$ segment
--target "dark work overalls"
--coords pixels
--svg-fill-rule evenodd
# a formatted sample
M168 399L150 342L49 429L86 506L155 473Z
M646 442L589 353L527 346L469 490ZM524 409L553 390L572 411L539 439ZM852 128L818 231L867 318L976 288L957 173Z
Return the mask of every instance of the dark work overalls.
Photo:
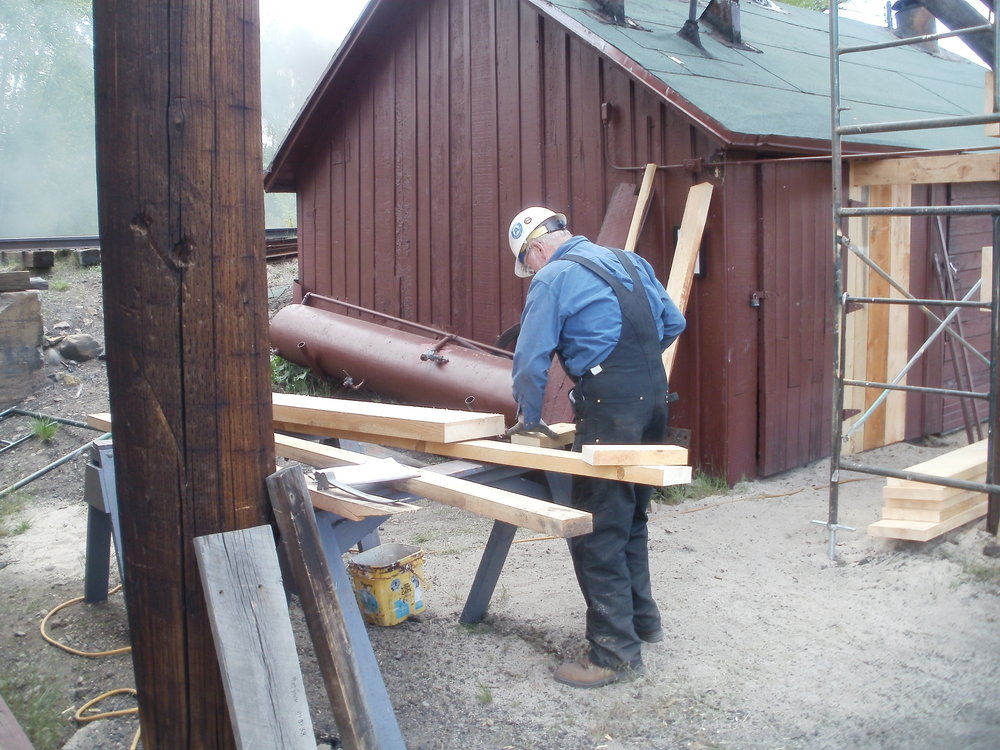
M653 488L624 482L574 476L572 488L573 506L593 513L593 533L568 540L577 578L587 605L587 638L591 646L590 661L600 666L616 669L641 665L641 643L636 633L652 633L661 627L659 612L651 594L648 554L647 510ZM560 259L579 263L607 282L616 295L623 315L620 340L597 374L588 371L576 381L572 393L576 430L573 449L579 451L584 444L621 444L662 443L667 425L667 385L661 358L660 341L644 288L630 259L621 251L613 250L632 280L633 290L628 290L618 279L588 259L568 254Z

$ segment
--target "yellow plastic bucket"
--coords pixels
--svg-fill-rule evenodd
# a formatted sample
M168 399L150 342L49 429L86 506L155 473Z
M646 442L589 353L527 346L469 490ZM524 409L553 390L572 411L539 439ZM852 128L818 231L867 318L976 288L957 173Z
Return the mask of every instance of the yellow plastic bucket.
M358 605L365 622L390 627L424 611L425 607L424 593L428 588L422 574L423 564L423 551L415 546L388 542L353 556L347 565Z

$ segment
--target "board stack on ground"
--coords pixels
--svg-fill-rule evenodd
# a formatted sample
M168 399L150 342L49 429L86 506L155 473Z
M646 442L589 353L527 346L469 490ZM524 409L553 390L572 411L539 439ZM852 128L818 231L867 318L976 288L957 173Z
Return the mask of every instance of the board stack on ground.
M874 536L920 541L927 541L984 516L987 510L987 497L986 493L896 478L887 478L883 493L882 520L868 526L868 533ZM983 483L986 477L987 440L982 440L907 468L910 472Z

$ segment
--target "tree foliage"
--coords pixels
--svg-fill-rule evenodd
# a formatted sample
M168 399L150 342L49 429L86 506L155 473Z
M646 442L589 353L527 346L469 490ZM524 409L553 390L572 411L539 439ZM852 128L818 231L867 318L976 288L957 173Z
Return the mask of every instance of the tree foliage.
M0 235L19 236L96 233L96 186L94 141L93 68L92 27L89 0L5 0L0 5L0 147Z
M91 0L0 0L0 237L94 235L98 232L95 141L94 60ZM336 45L300 27L276 25L262 27L262 132L265 165L269 163L286 132L333 53ZM295 222L295 196L273 195L266 197L267 226L293 226Z

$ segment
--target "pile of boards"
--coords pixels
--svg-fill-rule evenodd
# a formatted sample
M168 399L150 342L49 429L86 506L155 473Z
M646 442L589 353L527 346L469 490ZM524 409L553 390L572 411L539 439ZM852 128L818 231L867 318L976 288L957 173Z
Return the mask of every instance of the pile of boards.
M896 478L887 478L883 493L882 520L868 526L868 533L875 536L917 541L927 541L984 516L987 511L988 498L985 493ZM911 472L974 482L986 482L987 440L982 440L907 468Z

